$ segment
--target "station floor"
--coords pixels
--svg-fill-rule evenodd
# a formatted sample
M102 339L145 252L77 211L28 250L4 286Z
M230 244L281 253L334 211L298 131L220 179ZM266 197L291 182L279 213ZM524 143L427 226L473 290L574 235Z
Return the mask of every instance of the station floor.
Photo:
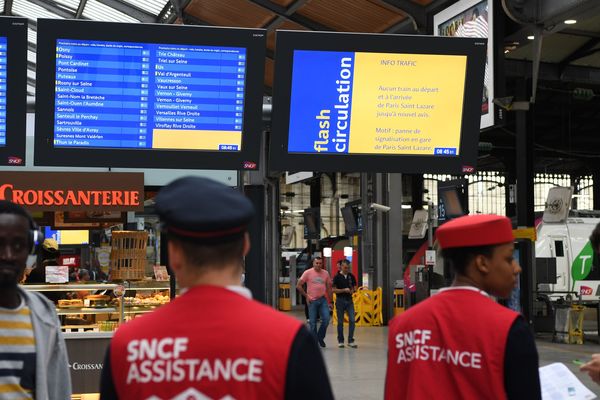
M387 347L387 327L357 327L355 333L357 349L337 347L337 327L330 324L327 333L325 341L327 346L322 351L327 367L335 398L346 400L358 400L383 399L383 391L386 367ZM600 345L596 342L589 340L584 345L571 345L552 342L551 335L536 335L540 366L544 366L556 362L562 362L581 380L583 384L600 397L600 386L596 385L585 373L579 372L579 367L573 364L573 359L588 360L592 353L600 353ZM300 319L304 319L304 312L294 311L290 313ZM347 336L347 327L344 332Z

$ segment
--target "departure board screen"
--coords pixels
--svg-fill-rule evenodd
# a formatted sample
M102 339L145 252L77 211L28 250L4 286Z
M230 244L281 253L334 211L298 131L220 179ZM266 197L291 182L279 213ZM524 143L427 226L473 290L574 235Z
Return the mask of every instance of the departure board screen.
M56 57L54 115L54 146L66 148L160 149L183 150L240 151L242 144L246 66L246 48L237 47L205 46L63 39L58 39L56 45Z
M6 133L7 131L6 124L7 90L7 60L8 56L7 51L7 37L3 36L0 36L0 146L6 146Z
M290 31L277 31L277 56L275 68L270 153L270 168L277 171L296 170L298 165L309 165L316 171L431 173L469 174L475 170L477 161L481 89L483 85L486 39L399 35Z
M258 169L263 129L263 108L266 31L262 29L211 27L192 25L101 22L97 21L42 19L37 19L37 38L35 140L35 166L58 166L236 170Z
M24 166L26 151L26 127L27 95L31 90L27 83L28 76L27 47L28 22L26 18L18 17L0 17L0 166Z
M393 154L443 156L459 156L459 150L467 56L461 55L448 55L314 51L295 50L293 60L288 152L327 154ZM440 65L444 65L445 74L437 73ZM319 74L314 75L314 68L319 65Z

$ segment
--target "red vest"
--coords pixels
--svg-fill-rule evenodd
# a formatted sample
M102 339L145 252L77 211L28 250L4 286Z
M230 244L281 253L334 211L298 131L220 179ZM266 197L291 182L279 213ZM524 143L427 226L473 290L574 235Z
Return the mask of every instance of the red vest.
M198 285L170 303L147 315L129 322L118 329L111 343L111 362L112 374L118 396L122 399L150 399L154 400L189 399L239 400L244 399L282 399L284 395L287 366L291 345L301 326L300 321L286 316L264 305L224 288Z
M446 289L390 321L388 341L388 360L385 390L385 399L428 399L463 399L467 400L506 399L504 384L504 357L508 333L518 314L496 303L490 298L474 289Z

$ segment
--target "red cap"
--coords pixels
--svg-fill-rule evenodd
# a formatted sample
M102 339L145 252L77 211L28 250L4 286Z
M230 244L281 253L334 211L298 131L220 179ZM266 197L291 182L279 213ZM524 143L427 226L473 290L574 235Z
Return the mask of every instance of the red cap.
M514 240L511 221L507 217L495 215L469 215L454 219L444 224L436 230L436 237L442 249L461 247L473 247L508 243Z

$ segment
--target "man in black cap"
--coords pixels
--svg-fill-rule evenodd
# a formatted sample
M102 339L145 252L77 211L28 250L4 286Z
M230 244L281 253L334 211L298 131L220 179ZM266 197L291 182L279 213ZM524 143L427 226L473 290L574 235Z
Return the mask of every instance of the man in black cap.
M239 192L212 180L196 177L179 178L167 186L156 196L156 208L168 237L169 264L176 276L182 294L170 303L152 313L127 323L116 332L107 354L102 375L101 399L156 399L193 398L226 399L332 399L332 394L321 354L313 337L301 323L251 299L250 291L240 286L244 257L249 251L250 243L247 227L254 214L252 203Z

